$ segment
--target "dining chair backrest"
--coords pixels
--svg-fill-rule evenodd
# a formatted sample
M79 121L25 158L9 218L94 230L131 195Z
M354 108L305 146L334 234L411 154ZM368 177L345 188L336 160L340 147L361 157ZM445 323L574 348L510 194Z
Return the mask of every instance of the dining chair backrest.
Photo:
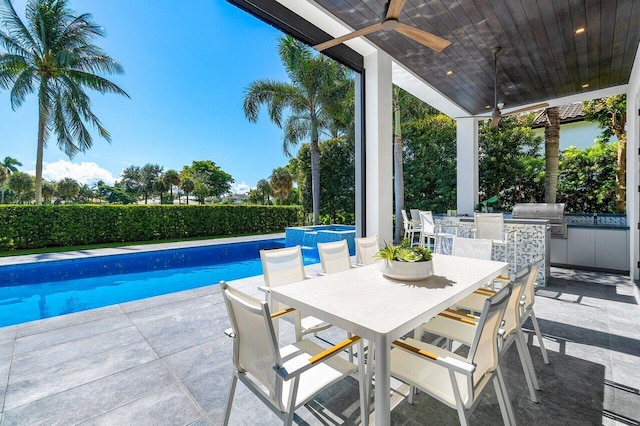
M482 239L489 239L499 241L504 241L504 218L502 213L474 213L475 227L475 238Z
M233 360L236 369L240 372L247 372L267 389L271 402L284 411L282 400L278 394L282 388L281 383L277 383L278 379L273 366L280 367L281 363L280 353L278 347L268 305L246 294L234 289L222 280L220 285L234 335Z
M411 220L416 222L420 222L419 209L410 209L411 219Z
M420 211L419 214L422 228L422 232L428 235L435 235L435 224L432 213L431 211Z
M292 247L279 249L265 250L260 250L260 254L264 278L267 287L275 287L295 282L303 281L305 278L305 273L301 251L301 247L299 245Z
M368 265L378 262L375 258L379 250L378 241L377 236L369 236L371 237L355 238L356 254L357 262L362 265Z
M401 209L402 218L403 224L403 228L405 232L409 231L411 224L410 220L408 218L406 211L403 209Z
M530 266L531 272L529 279L525 285L523 302L524 302L523 306L525 311L530 310L533 305L535 301L535 283L538 276L539 272L542 267L544 260L544 255L537 255Z
M504 330L505 336L515 331L520 325L520 302L522 299L527 282L531 273L531 270L529 266L525 266L516 272L511 284L511 292L504 315L502 329Z
M492 372L496 369L499 360L498 333L507 305L511 291L511 283L502 289L497 293L485 301L482 313L478 321L475 335L468 354L468 361L475 365L475 369L473 373L473 387L478 386L487 373Z
M330 274L345 271L351 269L351 262L348 247L347 240L340 240L340 241L325 243L317 243L319 255L321 262L322 269L325 274Z
M455 256L465 257L478 259L491 260L492 256L492 248L493 244L492 240L486 239L477 239L467 238L453 237L451 254Z

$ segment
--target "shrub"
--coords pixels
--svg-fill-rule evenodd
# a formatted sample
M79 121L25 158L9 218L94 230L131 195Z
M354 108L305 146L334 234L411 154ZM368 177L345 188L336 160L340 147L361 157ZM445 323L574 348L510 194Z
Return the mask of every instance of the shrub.
M142 241L260 233L283 231L286 226L294 226L302 223L302 209L298 206L190 205L47 205L40 206L21 205L1 205L0 210L0 250L82 245L131 241Z

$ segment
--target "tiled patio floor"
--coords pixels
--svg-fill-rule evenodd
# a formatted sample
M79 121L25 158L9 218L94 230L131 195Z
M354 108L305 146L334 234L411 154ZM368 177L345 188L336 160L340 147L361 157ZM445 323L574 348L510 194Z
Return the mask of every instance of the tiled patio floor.
M229 323L217 285L202 288L0 329L0 413L2 425L74 425L220 425L231 375L231 340L222 334ZM574 425L607 424L638 425L640 421L640 310L627 276L554 269L550 287L539 290L535 308L552 364L544 365L535 339L528 339L542 389L537 405L530 401L514 344L501 362L506 373L506 381L519 425ZM300 424L354 424L359 422L357 381L352 379L336 384L297 412L296 422ZM397 425L458 424L455 411L420 393L413 406L403 401L392 411L392 422ZM254 425L279 424L279 419L239 383L231 420L231 424ZM501 419L496 399L490 390L472 417L472 424L501 424ZM260 276L232 283L256 295L256 286L262 283ZM344 332L330 330L320 336L334 342L344 338ZM291 329L282 329L283 340L291 339Z

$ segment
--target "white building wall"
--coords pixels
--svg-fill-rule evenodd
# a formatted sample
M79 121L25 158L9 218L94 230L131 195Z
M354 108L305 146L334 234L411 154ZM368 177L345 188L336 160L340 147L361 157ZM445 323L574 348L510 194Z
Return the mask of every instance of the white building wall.
M560 130L560 151L567 149L570 146L574 146L581 149L585 149L594 145L596 139L600 136L601 130L598 126L597 123L584 121L562 124ZM544 128L534 129L535 133L544 139ZM615 136L611 138L611 142L618 141Z
M636 280L640 279L640 270L637 265L640 260L640 236L637 224L640 222L640 202L639 198L640 174L640 157L639 153L640 145L640 48L639 46L636 56L627 91L627 197L627 222L630 229L630 264L631 277Z

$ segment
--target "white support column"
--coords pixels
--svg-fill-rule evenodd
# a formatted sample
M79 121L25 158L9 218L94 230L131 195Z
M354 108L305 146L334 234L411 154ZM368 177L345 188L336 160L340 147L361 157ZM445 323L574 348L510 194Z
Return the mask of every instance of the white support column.
M630 250L630 274L632 279L636 280L640 279L640 269L638 265L640 258L640 233L638 226L640 219L640 155L639 151L640 147L640 47L637 52L628 87L627 96L627 149L626 208L627 224L630 230L629 236Z
M365 113L366 151L365 156L366 178L366 235L377 235L380 242L391 242L393 238L393 218L392 143L392 77L391 58L386 53L379 51L364 57L365 79Z
M478 121L473 118L462 118L457 120L457 213L460 215L464 214L473 215L475 207L479 201L478 195L479 187L479 175L478 158L479 154L478 143L479 139L478 132Z

